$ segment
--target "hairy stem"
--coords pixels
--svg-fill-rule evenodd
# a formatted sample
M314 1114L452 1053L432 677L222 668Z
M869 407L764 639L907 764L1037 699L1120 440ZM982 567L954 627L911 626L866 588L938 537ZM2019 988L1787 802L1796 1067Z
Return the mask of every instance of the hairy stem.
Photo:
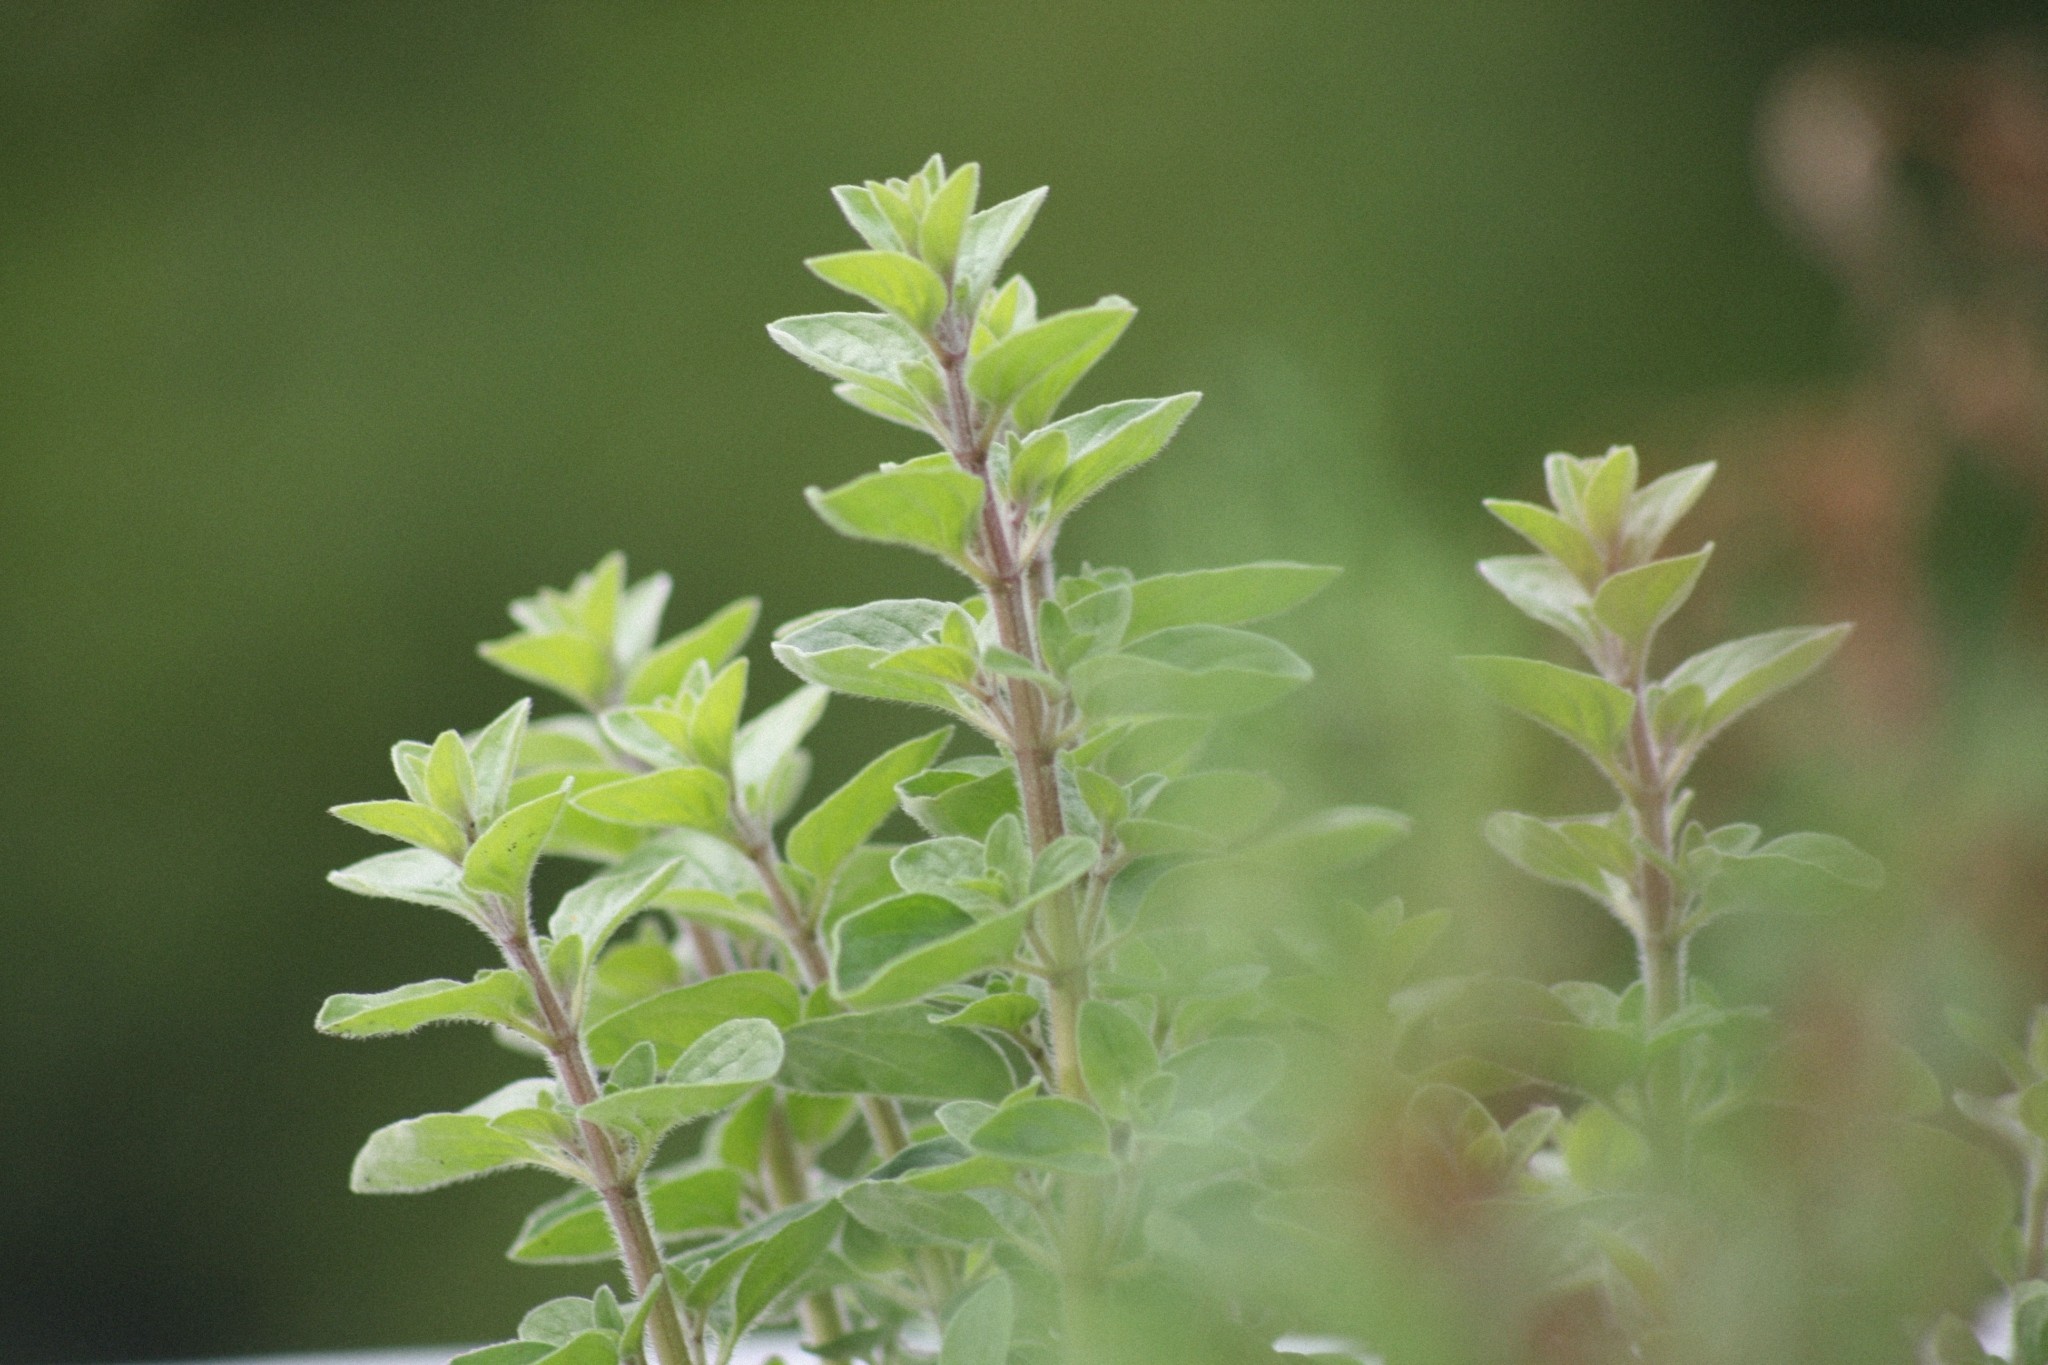
M1638 835L1658 856L1639 858L1635 890L1641 917L1638 940L1646 1032L1657 1028L1684 1007L1684 944L1675 887L1665 867L1673 853L1670 811L1676 777L1662 755L1650 726L1644 665L1637 660L1625 682L1636 698L1630 734L1630 763L1633 779L1626 794ZM1683 1117L1683 1058L1676 1051L1653 1065L1645 1078L1645 1110L1652 1143L1669 1171L1682 1168L1685 1137Z
M1004 516L1004 501L989 472L987 436L979 431L964 380L965 352L947 351L941 357L949 404L949 452L958 464L984 481L981 540L986 572L984 586L1002 647L1042 668L1044 663L1035 631L1034 596L1052 576L1047 554L1028 565L1018 561L1015 531ZM1051 896L1037 917L1050 993L1050 1027L1054 1085L1062 1095L1086 1099L1087 1093L1078 1063L1078 1019L1089 992L1088 959L1077 905L1070 890ZM1059 796L1051 707L1042 687L1029 679L1005 678L1009 751L1017 775L1026 828L1033 851L1038 853L1066 832Z
M658 1285L658 1297L647 1323L658 1365L692 1365L695 1359L672 1295L666 1288L662 1258L637 1173L608 1132L592 1121L577 1120L581 1162L591 1174L606 1210L633 1296L640 1298ZM538 958L523 915L498 941L508 963L529 979L544 1025L549 1066L566 1099L579 1107L594 1102L601 1094L594 1070L570 1012Z

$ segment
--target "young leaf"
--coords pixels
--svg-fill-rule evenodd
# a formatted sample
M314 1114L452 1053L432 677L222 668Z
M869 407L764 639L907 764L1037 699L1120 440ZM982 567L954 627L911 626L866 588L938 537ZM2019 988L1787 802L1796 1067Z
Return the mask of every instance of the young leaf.
M417 848L377 855L330 873L327 880L337 887L364 896L399 900L448 910L475 921L481 909L473 896L464 888L460 868L439 854Z
M1047 192L1042 187L972 214L964 229L954 273L956 292L966 299L976 298L991 285L1004 264L1030 226Z
M923 704L961 713L953 693L942 684L908 673L877 667L897 651L934 643L950 609L947 603L917 599L875 602L859 607L823 613L782 626L774 647L775 657L804 680L850 695Z
M1590 590L1605 575L1606 567L1602 554L1585 532L1551 510L1536 504L1511 500L1491 499L1483 503L1486 509L1535 547L1559 562Z
M387 835L441 855L459 864L467 850L467 839L458 823L435 808L412 801L391 799L361 802L332 807L330 813L347 822L372 832Z
M464 859L462 870L463 883L473 890L515 898L524 897L533 869L567 799L571 784L566 778L556 790L512 808L481 834Z
M1837 649L1850 631L1848 624L1824 627L1782 629L1725 643L1699 653L1676 667L1664 681L1666 689L1697 684L1707 699L1702 719L1703 742L1754 706L1805 678Z
M468 746L478 799L477 824L482 827L495 821L506 811L524 741L531 705L530 699L522 698L486 726Z
M924 262L900 251L868 249L810 258L804 264L827 283L865 299L901 319L919 332L927 331L945 308L947 298L946 283Z
M1631 500L1622 529L1622 562L1641 563L1653 557L1678 521L1691 510L1704 492L1716 469L1714 462L1706 462L1666 474L1637 492Z
M1477 568L1482 577L1525 616L1560 632L1589 654L1594 650L1596 636L1589 623L1593 603L1584 586L1564 565L1549 556L1500 556L1481 561Z
M1603 765L1611 761L1625 736L1633 714L1634 700L1627 691L1599 677L1540 661L1501 656L1469 656L1459 661L1469 677L1492 697L1574 743Z
M1281 562L1263 562L1224 568L1169 574L1140 580L1130 585L1130 615L1122 637L1131 641L1169 627L1199 624L1230 626L1245 624L1285 613L1321 591L1342 572L1337 568Z
M547 923L550 935L559 940L577 934L595 958L615 932L666 888L682 865L682 859L669 859L650 869L645 867L627 868L597 876L565 894Z
M987 348L970 365L967 377L969 387L977 398L996 409L1015 408L1018 429L1034 430L1070 388L1119 337L1136 311L1127 301L1111 295L1091 307L1066 311L1014 332Z
M956 566L964 567L966 552L979 528L984 489L982 481L960 469L947 454L936 454L901 464L890 464L832 490L807 489L806 498L831 528L849 537L925 550Z
M1071 451L1070 462L1057 481L1049 513L1057 521L1113 480L1157 455L1201 399L1201 394L1191 392L1164 399L1127 400L1099 407L1061 420L1052 427L1067 434Z
M1499 812L1488 818L1483 829L1488 843L1506 859L1525 872L1540 879L1579 890L1606 905L1610 892L1601 864L1583 844L1570 838L1556 823L1518 812Z
M680 767L660 770L593 788L576 796L576 808L598 819L640 828L678 827L720 833L728 826L730 789L724 777L704 767Z
M800 746L822 716L829 701L828 691L819 685L800 687L756 716L740 729L734 741L733 765L734 779L749 809L771 820L781 814L781 803L775 800L777 779L787 774Z
M1014 1315L1013 1296L1009 1281L998 1274L973 1291L960 1305L946 1323L938 1365L1005 1365L1009 1359Z
M767 331L777 344L803 362L835 378L868 387L878 384L906 393L898 382L899 371L922 361L929 352L910 326L895 317L863 313L833 313L786 318L770 325Z
M1109 1147L1109 1134L1101 1116L1084 1104L1064 1097L1038 1097L1005 1106L974 1130L970 1146L977 1152L1018 1164L1082 1175L1106 1175L1115 1172L1116 1164Z
M867 1013L831 1016L799 1024L785 1033L786 1054L780 1081L788 1089L817 1094L873 1094L932 1100L975 1099L993 1101L1006 1096L1016 1083L1002 1055L978 1033L929 1023L924 1007L913 1005Z
M917 247L924 260L945 279L953 279L961 245L979 192L979 167L973 162L958 168L932 197L921 226Z
M409 1033L425 1025L438 1022L467 1021L530 1029L535 1007L524 975L504 968L481 972L470 982L435 980L419 982L371 995L338 994L325 1001L315 1025L320 1032L339 1037L373 1037Z
M580 633L561 631L544 633L523 632L478 645L479 655L508 674L556 691L587 710L600 709L611 682L612 664L600 646Z
M1644 650L1657 629L1686 602L1703 571L1713 548L1711 544L1690 555L1653 561L1614 575L1603 582L1593 600L1593 615L1636 651Z
M894 747L870 763L796 823L786 839L789 861L822 881L829 878L839 865L874 832L898 805L897 784L926 770L943 750L954 732L947 726Z
M662 644L631 670L623 690L623 701L631 705L645 705L678 691L692 666L701 661L714 671L721 668L736 654L751 633L761 608L757 598L744 598L731 603L699 625Z

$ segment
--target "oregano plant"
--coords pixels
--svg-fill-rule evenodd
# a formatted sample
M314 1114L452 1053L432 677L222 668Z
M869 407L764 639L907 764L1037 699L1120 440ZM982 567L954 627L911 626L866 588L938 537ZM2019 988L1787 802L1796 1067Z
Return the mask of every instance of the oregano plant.
M330 999L318 1024L341 1037L392 1035L444 1020L482 1023L546 1070L460 1109L399 1121L370 1136L353 1169L358 1191L416 1192L512 1166L549 1169L571 1185L530 1217L510 1248L516 1261L617 1263L620 1283L533 1309L513 1340L464 1356L467 1365L722 1365L757 1326L795 1322L811 1352L827 1359L979 1365L1128 1358L1125 1304L1169 1298L1196 1348L1224 1359L1267 1357L1276 1328L1240 1306L1175 1291L1172 1207L1191 1190L1257 1178L1275 1140L1257 1111L1287 1059L1259 972L1225 959L1153 893L1186 869L1364 858L1404 828L1389 812L1351 807L1280 825L1270 779L1200 762L1217 723L1280 699L1310 677L1300 656L1250 627L1316 594L1335 571L1286 561L1140 575L1116 567L1064 571L1055 556L1062 526L1093 494L1158 454L1198 401L1194 394L1117 401L1062 416L1067 396L1123 333L1135 310L1120 297L1042 316L1032 286L1004 267L1041 206L1043 190L980 208L979 170L933 160L911 177L834 191L863 247L810 260L812 273L868 306L777 321L769 333L853 405L910 430L905 459L809 499L833 530L931 554L963 577L959 600L895 599L818 613L777 629L773 654L800 682L749 718L751 600L664 639L667 576L631 580L622 556L512 606L517 633L481 647L486 660L570 704L538 720L523 699L483 728L393 750L402 796L336 808L342 819L409 844L333 874L344 889L453 911L483 932L500 960L475 977ZM807 804L805 741L834 693L943 712L943 726L882 752L835 791ZM535 902L533 869L542 857L591 863L592 875L545 907Z

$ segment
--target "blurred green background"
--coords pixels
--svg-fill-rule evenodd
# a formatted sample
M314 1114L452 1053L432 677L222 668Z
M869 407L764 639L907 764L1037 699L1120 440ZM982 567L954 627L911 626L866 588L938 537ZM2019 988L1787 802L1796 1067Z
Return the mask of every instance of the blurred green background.
M1596 799L1554 752L1459 691L1449 655L1530 643L1466 565L1512 547L1476 500L1534 492L1542 453L1637 440L1651 470L1718 456L1722 589L1688 639L1851 611L1869 578L1825 557L1858 466L1822 459L1903 387L1883 305L1865 308L1771 210L1758 174L1757 122L1780 73L1843 43L1958 54L2038 12L2031 3L1531 0L1100 3L277 3L0 0L0 727L0 1361L69 1362L494 1338L533 1300L590 1277L516 1269L493 1258L546 1180L518 1177L408 1202L351 1198L344 1173L362 1135L394 1117L465 1102L520 1067L481 1036L448 1031L375 1047L318 1039L309 1024L324 994L471 971L480 947L455 920L351 899L320 878L371 849L323 809L390 791L389 743L483 721L518 693L471 649L505 629L502 603L619 549L678 578L674 626L757 592L771 621L870 597L955 591L936 568L828 534L799 491L917 451L904 433L851 412L765 339L764 322L837 305L798 261L849 243L826 187L911 170L931 152L980 161L994 197L1050 182L1054 193L1018 263L1055 308L1123 292L1144 314L1082 399L1205 389L1209 398L1173 452L1082 519L1067 551L1156 571L1266 555L1343 562L1348 578L1289 632L1322 673L1315 688L1259 726L1305 800L1375 801L1417 813L1421 833L1371 884L1465 915L1467 951L1543 977L1614 970L1619 932L1506 876L1475 833L1479 812L1518 801L1553 810ZM1952 981L2022 999L2042 952L2044 710L2036 588L2042 507L2023 461L1977 457L1972 437L1920 430L1899 584L1835 677L1709 764L1713 812L1830 827L1863 839L1901 871L1876 956L1920 954L1930 996ZM845 704L817 745L823 783L915 718ZM1734 935L1728 957L1768 973L1772 953Z

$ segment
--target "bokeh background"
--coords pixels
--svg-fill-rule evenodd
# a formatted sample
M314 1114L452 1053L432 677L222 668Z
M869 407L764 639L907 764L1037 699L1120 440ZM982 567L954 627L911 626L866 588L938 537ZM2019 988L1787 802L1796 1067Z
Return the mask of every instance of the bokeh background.
M1476 501L1537 491L1542 453L1636 441L1652 471L1714 457L1723 471L1699 526L1722 550L1678 647L1777 623L1854 617L1864 626L1831 676L1718 750L1701 772L1703 813L1848 833L1893 866L1891 890L1856 916L1727 931L1708 950L1759 991L1803 963L1882 982L1900 1028L1948 1071L1969 1069L1937 1025L1942 1001L1964 997L2006 1022L2044 990L2048 915L2048 59L2027 0L1684 0L917 3L320 3L0 0L0 1213L0 1361L40 1364L495 1338L537 1297L587 1282L493 1259L546 1181L513 1177L409 1202L351 1198L344 1172L361 1135L392 1118L468 1100L519 1065L469 1032L370 1046L317 1039L309 1021L325 993L471 971L479 948L452 919L348 898L320 878L369 847L323 808L387 792L390 741L483 721L518 693L473 657L509 600L617 549L677 576L676 625L755 592L772 620L868 597L951 590L936 569L826 533L799 494L913 450L905 434L845 409L762 335L775 316L835 306L798 260L848 242L825 188L908 171L932 151L981 161L992 193L1054 188L1019 262L1055 307L1124 292L1143 315L1082 397L1207 391L1178 446L1082 519L1071 552L1158 571L1261 555L1341 562L1347 578L1288 631L1321 671L1317 686L1240 739L1271 744L1302 800L1376 801L1416 813L1420 832L1361 889L1454 910L1461 954L1546 978L1623 973L1618 930L1506 873L1476 835L1488 808L1568 809L1597 799L1559 754L1459 689L1452 654L1539 646L1468 568L1513 546ZM823 784L915 718L846 704L817 744Z

